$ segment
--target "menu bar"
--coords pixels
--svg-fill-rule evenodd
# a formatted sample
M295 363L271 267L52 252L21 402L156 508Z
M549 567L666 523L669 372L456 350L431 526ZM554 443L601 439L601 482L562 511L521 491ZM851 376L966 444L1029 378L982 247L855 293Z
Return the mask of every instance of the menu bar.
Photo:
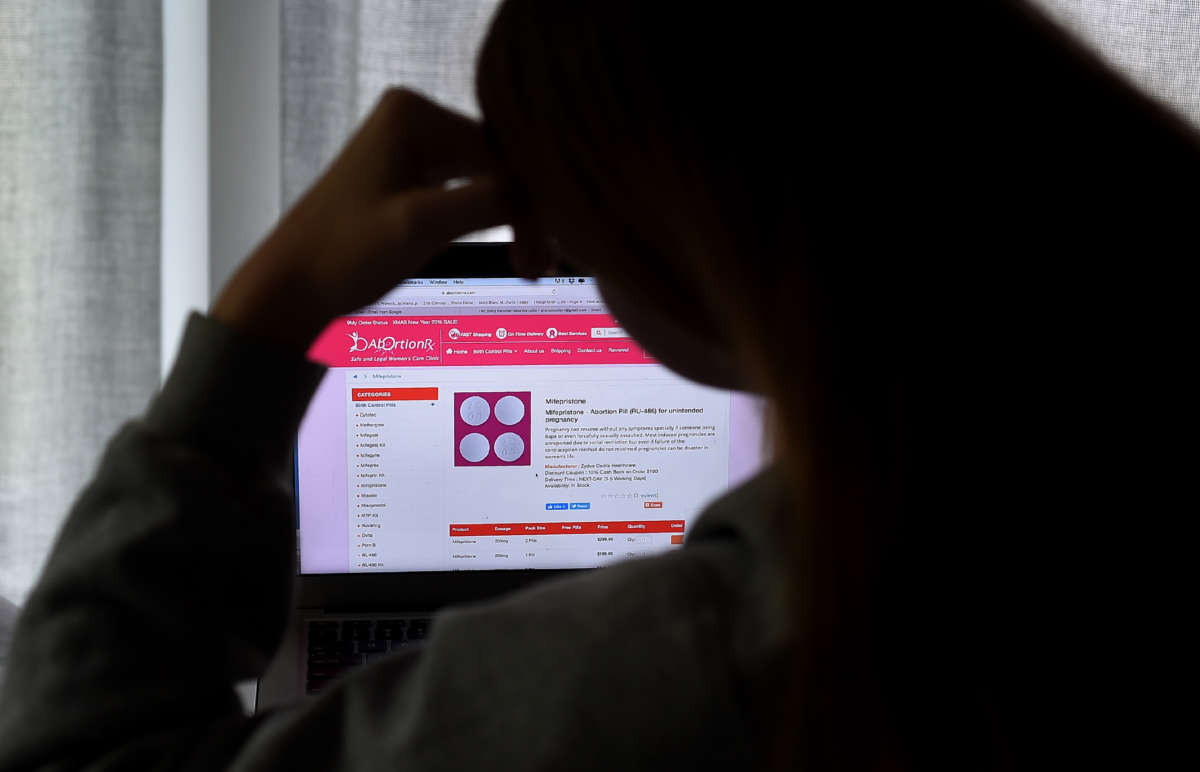
M605 314L575 315L509 315L501 317L452 316L391 317L381 316L347 317L336 320L324 331L308 352L311 360L332 367L365 367L599 364L651 364L656 361L626 334L611 316Z

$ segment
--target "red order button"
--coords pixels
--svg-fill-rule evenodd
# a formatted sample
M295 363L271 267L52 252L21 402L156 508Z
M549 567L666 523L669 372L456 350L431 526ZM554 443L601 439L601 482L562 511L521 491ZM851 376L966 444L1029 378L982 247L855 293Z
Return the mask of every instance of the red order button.
M405 387L401 388L352 388L352 401L436 401L438 397L438 387Z

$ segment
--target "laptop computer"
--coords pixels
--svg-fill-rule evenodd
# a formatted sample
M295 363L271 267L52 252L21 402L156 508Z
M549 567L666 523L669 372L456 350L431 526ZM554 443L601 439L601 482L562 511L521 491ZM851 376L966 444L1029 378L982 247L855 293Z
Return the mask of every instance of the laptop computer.
M347 671L421 644L446 605L493 597L566 572L581 571L678 548L705 503L755 473L762 462L761 402L750 395L700 386L674 374L637 345L606 308L591 277L569 273L529 281L512 277L503 243L455 243L421 274L355 314L335 320L312 346L309 357L330 367L299 429L295 450L298 568L296 606L282 649L257 687L260 709L319 692Z

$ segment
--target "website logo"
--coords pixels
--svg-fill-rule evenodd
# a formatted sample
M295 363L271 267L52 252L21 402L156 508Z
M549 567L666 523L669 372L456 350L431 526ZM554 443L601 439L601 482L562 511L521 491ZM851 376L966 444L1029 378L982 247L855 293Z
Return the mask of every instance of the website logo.
M350 353L358 353L366 351L374 351L382 353L388 353L398 349L403 350L433 350L432 338L421 340L401 340L391 336L386 336L368 339L355 332L346 334L351 340L351 345L349 349Z

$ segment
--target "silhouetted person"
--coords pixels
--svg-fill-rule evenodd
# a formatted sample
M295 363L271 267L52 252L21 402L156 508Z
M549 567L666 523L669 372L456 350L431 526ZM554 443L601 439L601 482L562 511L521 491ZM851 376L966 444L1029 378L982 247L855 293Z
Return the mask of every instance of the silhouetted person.
M48 767L512 768L1025 768L1037 755L1038 729L1070 699L1038 666L1069 661L1071 577L1108 577L1086 565L1074 518L1154 504L1153 456L1176 403L1169 387L1182 333L1173 262L1180 254L1179 191L1194 191L1200 157L1194 135L1017 2L718 7L625 0L512 0L501 6L478 63L482 127L404 91L389 92L327 172L250 257L206 316L193 317L171 378L145 414L120 431L68 521L16 634L0 716L0 770ZM457 235L508 221L516 228L515 266L534 277L561 260L597 276L613 313L663 362L698 380L756 390L771 399L776 460L765 473L711 505L681 550L539 586L493 603L446 612L422 653L384 659L318 697L266 716L243 718L230 684L261 672L284 630L294 532L284 473L290 441L322 369L304 360L305 347L330 319L376 299ZM260 379L280 391L277 409L246 400L242 386ZM474 182L447 192L438 183L464 175Z

